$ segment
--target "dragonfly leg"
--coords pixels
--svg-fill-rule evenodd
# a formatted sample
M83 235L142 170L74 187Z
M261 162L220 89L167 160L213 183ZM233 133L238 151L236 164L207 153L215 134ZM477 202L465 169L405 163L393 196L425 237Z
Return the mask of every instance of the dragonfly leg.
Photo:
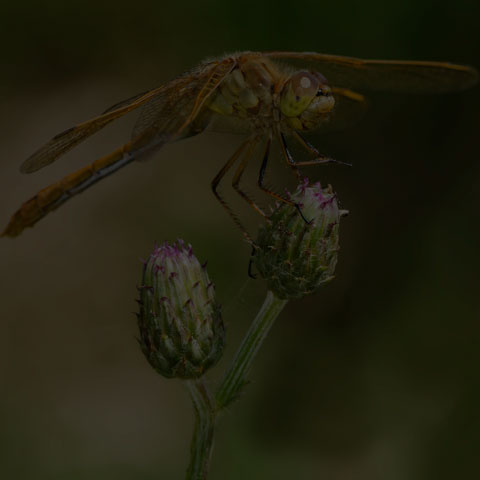
M272 139L270 135L267 139L267 142L265 148L262 164L259 172L258 183L259 188L267 194L271 196L276 199L293 206L297 207L296 203L291 200L286 198L270 189L264 185L264 179L270 153L271 141Z
M351 164L337 160L322 154L309 142L299 133L297 131L293 131L293 136L298 143L308 152L315 157L314 159L309 161L295 162L295 166L306 166L323 164L330 163L336 163L348 166L352 166Z
M284 134L281 132L277 132L278 141L281 147L281 151L288 165L292 168L296 175L299 182L301 182L302 178L301 172L291 153L288 148Z
M301 216L305 223L309 224L312 222L305 218L301 209L301 205L290 200L282 196L268 188L264 184L264 180L265 174L270 152L271 142L271 135L267 139L264 155L258 178L258 184L259 188L267 194L275 198L296 208Z
M259 141L256 140L252 142L248 151L241 161L233 177L232 182L232 186L239 195L257 212L264 217L268 217L267 216L264 211L251 199L249 195L240 188L240 181L242 176L249 161L252 157L253 151Z
M232 155L215 177L211 183L211 188L215 196L242 232L249 243L253 243L253 242L248 232L232 209L227 203L217 190L220 182L226 174L232 167L237 160L239 159L246 149L250 152L252 151L252 144L256 144L256 139L251 137L244 141L240 146Z

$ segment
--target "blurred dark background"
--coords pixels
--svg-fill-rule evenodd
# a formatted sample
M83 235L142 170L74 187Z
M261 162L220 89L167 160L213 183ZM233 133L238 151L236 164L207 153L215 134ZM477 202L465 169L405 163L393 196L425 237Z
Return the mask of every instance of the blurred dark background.
M352 214L342 222L342 247L336 280L313 296L288 304L258 357L246 395L223 419L214 451L211 479L435 480L470 477L478 470L480 385L478 376L480 324L479 287L479 229L480 171L479 157L480 91L478 87L460 94L439 96L369 95L370 111L361 123L345 131L311 137L321 151L353 164L353 168L329 166L308 170L309 177L333 184L343 204ZM208 133L164 148L152 161L130 166L88 191L16 239L1 240L0 365L1 384L0 476L15 479L180 479L185 473L192 422L191 406L182 383L158 378L144 360L135 340L135 286L140 280L140 257L147 256L154 242L182 238L192 243L200 260L207 260L228 324L228 349L213 378L224 368L260 305L265 292L263 282L246 280L250 249L211 193L208 184L241 139L237 136ZM1 69L0 216L3 225L22 202L46 185L126 141L134 118L107 129L54 165L31 176L21 176L18 165L51 136L97 114L115 102L162 83L208 57L241 50L305 50L370 58L446 60L480 67L479 2L466 0L453 2L428 0L327 2L213 2L116 2L68 1L3 3L0 36ZM279 160L272 163L270 181L280 189L288 180ZM237 207L250 226L260 221L240 202Z

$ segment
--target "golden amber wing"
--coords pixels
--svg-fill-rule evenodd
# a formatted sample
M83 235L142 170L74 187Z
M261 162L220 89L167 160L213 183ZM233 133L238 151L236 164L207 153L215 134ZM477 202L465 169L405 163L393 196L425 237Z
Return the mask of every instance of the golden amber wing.
M141 96L124 105L114 109L110 109L103 114L66 130L57 135L23 162L20 168L22 173L32 173L52 163L64 154L83 141L103 128L111 122L119 118L142 105L152 97L161 93L166 86L163 86L145 93Z
M368 60L310 52L289 52L276 51L263 53L270 58L290 61L314 68L326 77L330 85L348 88L355 88L369 90L414 93L443 93L463 90L472 86L478 81L478 71L472 67L444 62L418 61Z
M198 115L207 100L221 83L227 74L231 72L237 63L233 57L229 57L224 60L201 65L195 69L187 72L171 82L171 87L169 91L153 97L146 102L134 127L132 134L132 138L138 137L149 131L154 131L158 135L165 135L173 139L184 133L187 126L191 125ZM202 115L202 120L206 123L210 119ZM203 129L203 124L199 129Z
M153 114L164 119L162 124L156 124L152 123L136 130L133 135L148 134L144 137L152 137L153 132L146 132L147 128L157 128L157 136L161 136L163 128L166 141L178 134L194 119L207 99L235 64L235 59L227 58L223 60L211 62L202 65L192 72L188 72L166 84L116 104L97 117L66 130L52 138L49 142L24 161L20 168L22 173L30 173L38 170L48 165L80 143L103 128L111 122L144 105L149 106L149 111L154 110Z

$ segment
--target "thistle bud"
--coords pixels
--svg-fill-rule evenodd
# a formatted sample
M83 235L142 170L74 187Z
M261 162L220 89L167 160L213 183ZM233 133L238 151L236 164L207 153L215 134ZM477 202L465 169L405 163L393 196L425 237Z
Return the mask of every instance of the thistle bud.
M299 298L313 292L319 286L333 279L339 248L339 219L348 213L346 210L339 210L336 195L330 186L323 190L319 182L311 186L306 178L290 198L299 208L283 203L276 206L266 224L260 228L258 238L253 257L253 261L258 271L267 282L268 287L279 299Z
M225 332L220 309L220 305L216 302L214 286L210 281L204 264L203 267L194 255L190 245L186 245L181 239L171 245L167 243L154 249L144 267L142 284L139 288L140 296L140 312L138 316L138 324L140 332L139 342L143 352L152 367L163 376L170 378L177 377L185 379L197 378L218 361L223 351Z

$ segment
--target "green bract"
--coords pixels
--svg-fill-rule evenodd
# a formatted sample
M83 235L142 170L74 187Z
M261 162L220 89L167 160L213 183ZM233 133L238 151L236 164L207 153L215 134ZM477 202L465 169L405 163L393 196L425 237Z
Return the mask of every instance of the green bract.
M272 213L267 223L260 228L253 258L253 262L261 275L266 279L269 288L279 299L299 298L311 293L319 286L333 279L339 248L339 218L349 212L343 210L339 210L336 197L331 188L322 189L320 183L309 185L306 178L290 199L297 204L299 208L285 203L279 204Z
M148 361L156 371L168 378L177 377L185 379L198 377L218 361L223 351L225 332L219 305L216 301L214 287L208 277L205 266L201 265L193 253L190 245L186 246L181 239L172 245L165 244L155 248L144 267L142 284L139 288L140 296L140 312L138 316L138 324L140 332L140 345Z

